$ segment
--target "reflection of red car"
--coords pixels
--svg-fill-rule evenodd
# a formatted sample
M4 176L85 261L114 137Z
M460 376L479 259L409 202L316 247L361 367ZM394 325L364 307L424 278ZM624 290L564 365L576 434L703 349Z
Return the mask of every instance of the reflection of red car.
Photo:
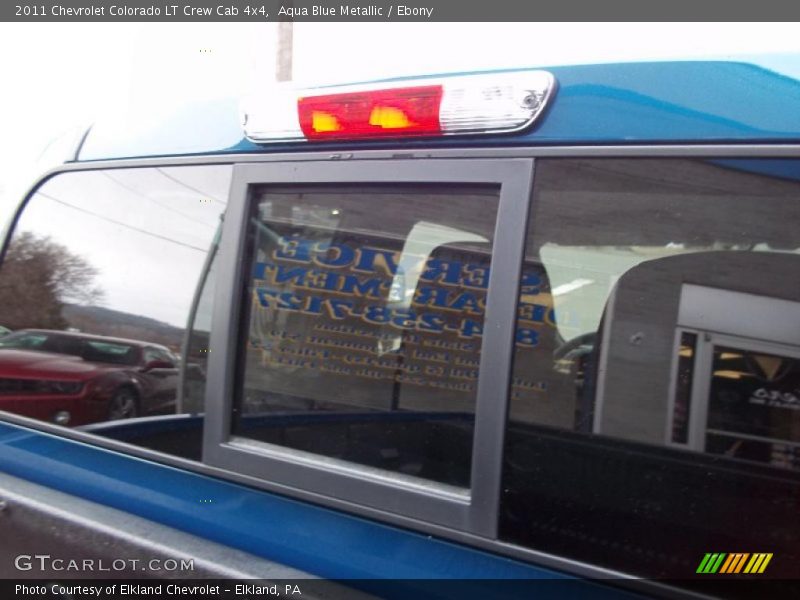
M67 332L30 329L15 332L0 339L0 410L62 424L79 425L93 422L125 418L173 409L176 400L178 372L175 357L163 346L137 341Z

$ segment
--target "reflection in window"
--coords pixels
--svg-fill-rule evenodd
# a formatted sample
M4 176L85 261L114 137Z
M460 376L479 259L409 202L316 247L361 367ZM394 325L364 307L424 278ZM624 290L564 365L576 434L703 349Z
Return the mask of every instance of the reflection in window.
M687 283L800 303L796 274L800 271L800 162L782 162L781 178L771 177L770 161L714 161L670 159L540 159L537 166L525 258L525 273L538 272L535 287L523 274L518 309L518 325L532 328L534 345L516 343L503 474L500 535L503 540L643 576L680 578L693 574L707 548L760 548L768 538L771 552L782 552L787 562L770 564L773 573L789 574L799 558L800 528L794 515L800 498L799 474L783 467L793 463L800 436L792 410L795 362L783 356L781 365L729 348L716 353L711 397L696 398L701 333L683 333L676 356L681 291ZM706 424L692 421L709 414L705 450L688 444L694 430L706 432ZM766 387L752 374L770 372L775 380ZM531 303L547 308L534 319ZM744 318L770 319L764 312ZM714 312L725 313L728 308L723 302Z
M203 411L208 364L213 304L216 280L218 248L220 228L208 256L201 278L198 290L197 303L192 312L186 346L183 380L182 410L188 413L197 414Z
M247 319L242 382L233 433L268 443L462 487L469 485L477 376L492 240L499 190L494 186L438 185L371 185L334 187L256 188L253 195L251 280L246 295Z
M0 339L0 408L20 415L76 427L186 456L199 457L199 446L183 447L175 441L177 431L189 422L164 417L180 411L178 403L180 359L190 307L213 236L226 203L230 167L204 167L120 169L63 173L46 182L29 200L12 234L0 272L0 325L14 331ZM132 417L149 417L153 421L146 434L122 420ZM200 419L190 425L196 430L199 444Z
M734 458L768 464L778 467L800 470L800 360L794 357L770 354L735 348L715 347L713 353L713 371L711 380L706 448L708 452Z
M697 335L689 332L681 332L677 363L677 370L675 382L675 393L671 440L675 443L686 444L688 440L689 428L689 415L691 408L691 399L694 369L694 363L697 340Z

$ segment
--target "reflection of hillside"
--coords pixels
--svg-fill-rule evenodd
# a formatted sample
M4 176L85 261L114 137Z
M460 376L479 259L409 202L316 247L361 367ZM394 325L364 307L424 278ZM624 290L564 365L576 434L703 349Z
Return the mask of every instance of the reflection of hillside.
M146 317L95 306L65 305L62 310L62 316L68 322L69 326L84 332L115 337L140 340L164 345L176 351L180 349L183 340L184 330L180 328Z

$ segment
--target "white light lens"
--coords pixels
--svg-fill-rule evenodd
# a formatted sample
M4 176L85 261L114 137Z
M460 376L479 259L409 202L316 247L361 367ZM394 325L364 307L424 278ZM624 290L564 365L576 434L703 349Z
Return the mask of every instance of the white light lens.
M241 118L246 137L252 141L263 142L296 141L305 139L299 123L297 105L298 91L290 87L276 85L275 87L258 95L247 98L242 104L241 113Z
M555 80L550 73L542 71L527 71L514 73L467 76L444 82L444 93L440 110L440 123L445 134L458 134L520 131L530 126L545 107L552 94Z

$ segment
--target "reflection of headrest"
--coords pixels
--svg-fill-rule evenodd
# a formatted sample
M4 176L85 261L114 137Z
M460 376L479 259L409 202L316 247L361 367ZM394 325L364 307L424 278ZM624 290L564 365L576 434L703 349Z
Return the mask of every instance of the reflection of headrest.
M94 362L101 362L105 356L104 354L99 352L90 346L87 345L84 349L82 354L82 358L87 361Z
M68 338L52 337L46 340L42 346L44 350L56 353L80 356L83 349L83 344L78 340Z

